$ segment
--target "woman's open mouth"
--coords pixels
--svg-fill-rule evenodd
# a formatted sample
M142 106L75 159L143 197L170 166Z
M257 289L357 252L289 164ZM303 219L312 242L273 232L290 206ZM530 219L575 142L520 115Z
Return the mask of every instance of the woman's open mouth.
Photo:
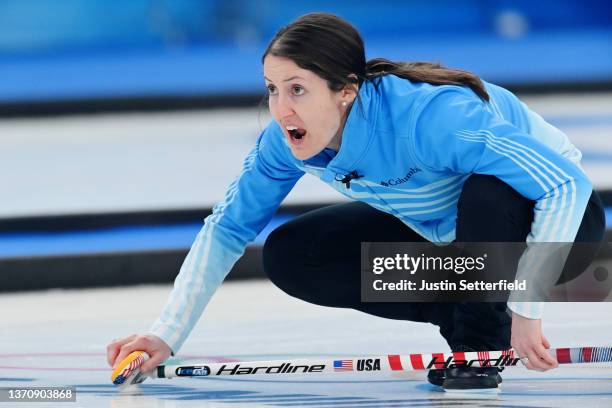
M302 144L307 133L305 129L297 127L298 126L288 125L286 129L290 137L291 144L297 145Z

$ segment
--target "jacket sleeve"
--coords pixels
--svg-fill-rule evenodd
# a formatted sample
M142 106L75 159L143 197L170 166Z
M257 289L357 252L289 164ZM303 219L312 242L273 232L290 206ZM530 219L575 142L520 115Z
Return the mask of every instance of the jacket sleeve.
M205 307L234 264L244 252L246 245L253 240L269 221L282 201L303 174L288 158L289 152L276 125L272 123L260 136L254 148L244 160L242 173L232 182L227 190L223 201L214 206L212 214L205 219L203 227L196 237L175 281L173 290L159 318L150 328L149 332L160 337L170 346L175 354L180 348L201 315Z
M438 94L426 103L418 119L413 137L415 151L424 166L434 170L448 170L463 174L477 173L496 176L528 199L535 201L533 222L527 240L527 248L519 261L517 279L538 271L533 266L539 262L534 243L543 242L572 243L575 238L592 191L592 183L578 166L531 135L520 131L510 123L495 115L488 109L485 103L472 94L469 90L451 88ZM512 296L507 306L516 313L529 318L542 318L543 304L539 302L516 302Z

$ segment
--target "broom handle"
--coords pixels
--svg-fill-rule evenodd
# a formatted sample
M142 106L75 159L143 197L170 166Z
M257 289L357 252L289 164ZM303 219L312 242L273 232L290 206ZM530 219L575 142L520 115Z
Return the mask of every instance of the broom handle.
M294 359L214 363L199 363L159 365L149 376L155 378L189 377L233 375L311 374L309 373L324 374L347 372L354 372L358 373L424 370L440 368L447 368L453 364L477 367L513 367L519 364L520 360L513 350L505 351L465 352L432 353L360 357L349 357L306 359ZM548 351L561 364L607 362L612 362L612 347L582 347L549 349Z

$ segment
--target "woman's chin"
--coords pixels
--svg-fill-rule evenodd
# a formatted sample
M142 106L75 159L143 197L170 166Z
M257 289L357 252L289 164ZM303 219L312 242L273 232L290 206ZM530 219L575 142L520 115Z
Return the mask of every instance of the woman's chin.
M291 150L293 155L296 159L304 161L309 159L315 156L317 153L312 151L312 149L304 148L301 146L298 147L292 146Z

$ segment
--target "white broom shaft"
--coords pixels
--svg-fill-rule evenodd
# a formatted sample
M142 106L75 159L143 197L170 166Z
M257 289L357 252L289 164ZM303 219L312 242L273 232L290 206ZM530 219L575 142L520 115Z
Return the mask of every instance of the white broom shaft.
M468 364L474 367L486 366L509 367L520 365L518 357L512 349L507 351L467 352L456 352L356 357L309 359L294 359L259 361L212 363L201 363L161 365L152 373L152 377L161 378L231 375L286 374L356 372L380 372L425 370L437 368L445 368L450 364ZM547 351L561 364L599 362L612 362L612 347L581 347L551 349Z

